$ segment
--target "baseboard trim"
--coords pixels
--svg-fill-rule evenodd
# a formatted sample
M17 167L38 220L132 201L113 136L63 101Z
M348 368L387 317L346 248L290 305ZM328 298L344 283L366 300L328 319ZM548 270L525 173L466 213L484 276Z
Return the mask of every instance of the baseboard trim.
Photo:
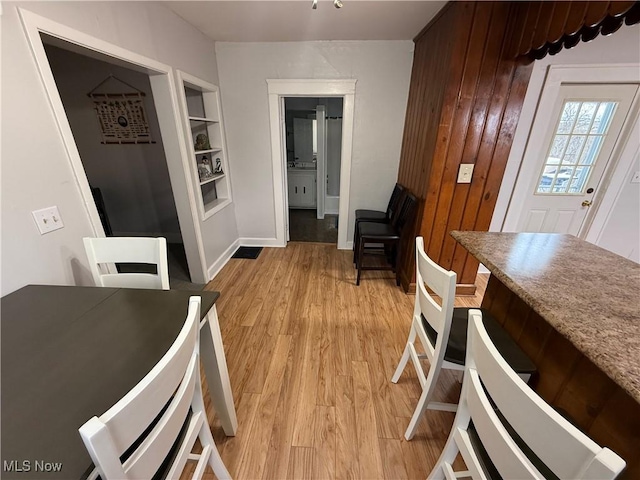
M211 281L221 270L223 268L240 245L240 239L236 239L220 256L208 269L208 281Z
M477 288L475 284L456 284L456 295L463 296L474 296L476 292Z
M345 250L353 250L353 242L354 241L350 240L348 241L347 241L344 248L340 248L338 249Z
M244 237L239 239L239 243L241 246L264 247L282 247L287 246L281 244L277 238L250 238Z

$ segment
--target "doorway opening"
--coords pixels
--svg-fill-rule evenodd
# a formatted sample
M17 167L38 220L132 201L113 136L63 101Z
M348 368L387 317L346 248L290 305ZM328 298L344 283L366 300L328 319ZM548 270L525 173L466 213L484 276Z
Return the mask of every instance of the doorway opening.
M285 247L289 237L288 210L287 160L286 145L285 111L284 98L289 97L305 97L320 98L324 97L341 98L343 102L342 136L340 148L340 172L338 230L337 249L350 249L351 245L347 238L350 207L350 182L354 124L355 79L267 79L271 138L271 150L275 215L275 237L272 244Z
M284 97L286 149L286 179L288 198L289 241L329 243L337 244L340 194L340 180L343 101L342 97Z
M100 220L106 236L129 237L166 237L170 282L171 288L200 290L203 286L192 282L172 187L149 74L133 64L114 60L44 34L40 34L44 48L73 136ZM133 265L116 265L120 271L137 271L145 266ZM114 132L116 122L122 128L123 132Z

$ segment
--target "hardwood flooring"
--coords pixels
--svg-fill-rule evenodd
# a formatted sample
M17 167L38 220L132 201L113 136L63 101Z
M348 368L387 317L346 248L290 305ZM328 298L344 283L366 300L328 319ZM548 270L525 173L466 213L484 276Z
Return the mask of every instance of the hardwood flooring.
M290 243L288 248L265 248L257 260L232 259L205 289L221 291L217 307L239 424L237 437L225 437L205 392L210 423L222 458L234 479L425 479L437 459L447 437L454 414L429 410L413 440L407 443L403 436L420 393L419 382L410 364L396 385L390 380L404 347L409 330L414 298L396 287L392 272L364 271L360 287L356 286L351 251L338 251L333 244ZM460 388L457 378L444 371L437 397L456 399ZM479 295L457 299L460 306L478 306L487 278L480 277Z

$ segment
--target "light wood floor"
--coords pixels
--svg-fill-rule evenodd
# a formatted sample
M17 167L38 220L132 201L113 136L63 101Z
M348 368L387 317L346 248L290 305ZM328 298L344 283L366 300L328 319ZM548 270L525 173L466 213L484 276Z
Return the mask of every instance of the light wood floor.
M222 292L217 306L238 419L237 437L225 437L209 403L209 419L224 462L234 479L425 479L435 462L447 437L454 413L428 411L421 423L417 434L410 443L402 437L421 391L411 363L395 386L390 380L405 344L410 325L414 298L395 286L392 272L364 271L360 288L355 285L355 272L350 251L337 251L335 245L292 243L285 249L264 249L257 260L232 259L206 289ZM438 397L456 399L460 388L457 379L445 372ZM463 297L458 300L460 306L478 306L482 297ZM480 277L481 290L486 284L486 277Z

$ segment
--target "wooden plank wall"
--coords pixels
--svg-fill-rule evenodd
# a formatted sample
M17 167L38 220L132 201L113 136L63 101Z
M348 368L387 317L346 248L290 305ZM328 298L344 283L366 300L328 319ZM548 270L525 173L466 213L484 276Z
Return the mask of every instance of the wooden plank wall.
M458 275L459 293L473 293L478 263L448 235L451 230L488 230L530 76L531 66L520 60L506 59L505 54L512 2L452 2L415 39L416 46L400 164L398 181L409 188L421 201L414 234L424 236L428 255L445 268L454 269ZM414 280L414 253L404 256L400 267L403 286L407 291ZM475 164L471 185L456 183L460 163ZM413 236L408 236L406 248L414 249L408 245Z

